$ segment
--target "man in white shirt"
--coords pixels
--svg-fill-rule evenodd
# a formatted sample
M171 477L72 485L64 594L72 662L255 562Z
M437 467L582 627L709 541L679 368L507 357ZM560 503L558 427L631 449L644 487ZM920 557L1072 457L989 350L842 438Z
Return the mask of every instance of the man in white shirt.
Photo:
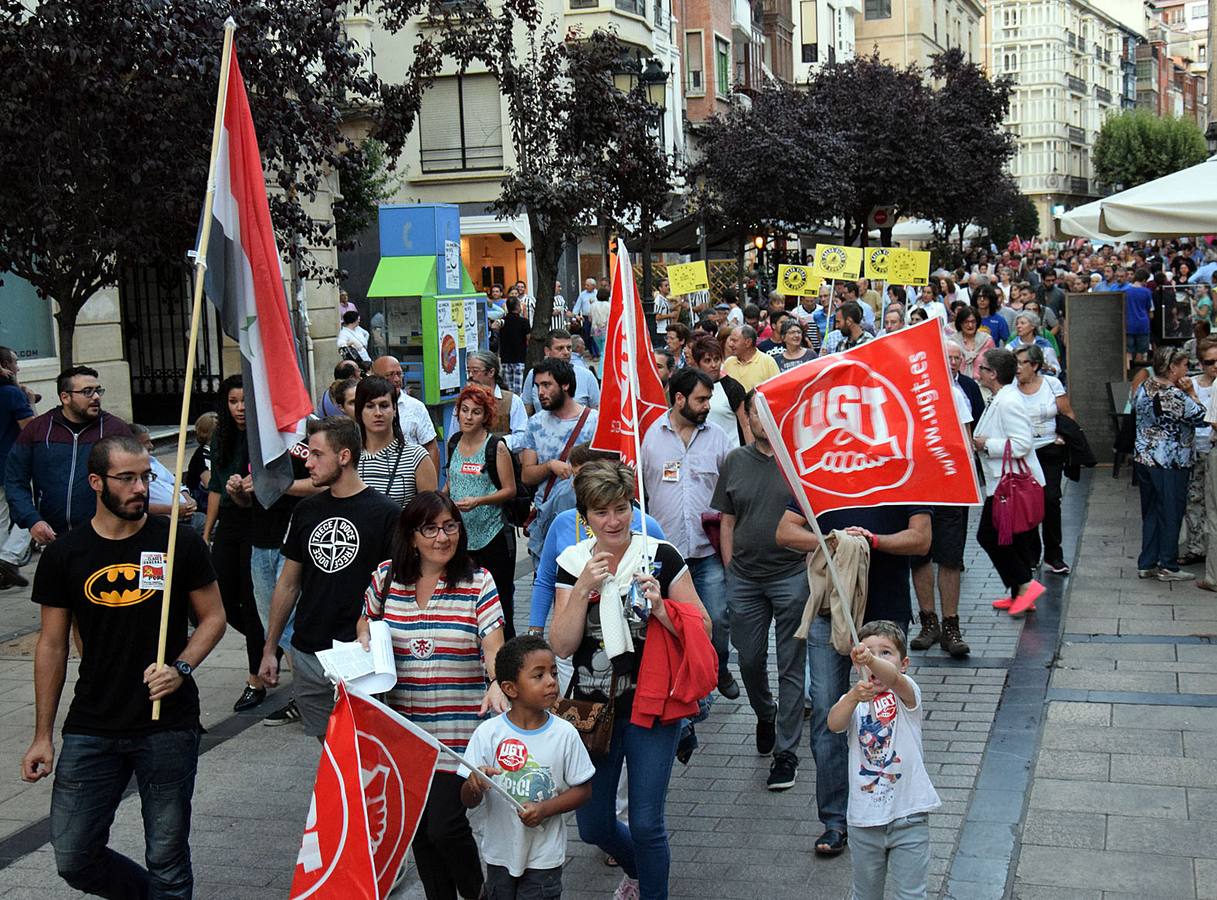
M734 327L744 326L745 322L742 308L740 305L737 293L734 289L729 288L724 291L724 298L729 306L726 318L726 323Z
M525 281L520 280L516 282L515 286L521 305L520 312L531 327L535 314L536 298L528 292Z
M672 306L669 299L671 294L670 281L666 277L661 279L653 298L653 312L656 325L656 331L660 338L660 343L664 343L669 323L678 320L679 312L672 311Z
M387 379L398 391L398 419L406 442L420 445L426 449L438 472L440 467L440 462L436 437L437 433L426 406L420 401L410 396L403 383L403 374L400 361L391 356L382 356L373 361L371 374Z

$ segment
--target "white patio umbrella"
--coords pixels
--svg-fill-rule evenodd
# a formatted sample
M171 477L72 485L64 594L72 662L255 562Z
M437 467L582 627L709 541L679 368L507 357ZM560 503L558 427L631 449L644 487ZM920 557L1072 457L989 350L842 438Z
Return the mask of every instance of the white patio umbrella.
M1143 236L1163 238L1217 233L1217 154L1207 161L1113 195L1100 201L1099 232L1122 236L1139 231Z
M1118 236L1103 233L1099 228L1102 200L1097 200L1074 208L1061 215L1057 219L1062 232L1071 236L1087 238L1092 241L1115 244L1126 241L1142 241L1150 236L1140 232L1132 232Z

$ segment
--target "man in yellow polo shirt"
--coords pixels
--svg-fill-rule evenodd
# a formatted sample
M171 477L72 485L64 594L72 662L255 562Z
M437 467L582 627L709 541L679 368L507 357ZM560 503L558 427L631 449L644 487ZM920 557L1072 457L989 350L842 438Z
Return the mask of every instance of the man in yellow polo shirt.
M736 339L737 354L724 361L724 372L740 383L746 391L751 390L767 379L779 373L778 366L772 357L756 350L757 332L750 326L745 325L734 328L733 335Z

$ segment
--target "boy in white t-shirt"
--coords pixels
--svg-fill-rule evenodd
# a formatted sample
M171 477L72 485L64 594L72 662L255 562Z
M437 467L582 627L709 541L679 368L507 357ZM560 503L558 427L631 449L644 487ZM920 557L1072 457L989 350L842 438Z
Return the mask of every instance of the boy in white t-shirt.
M481 849L487 868L484 897L488 900L529 900L560 896L562 868L566 850L566 833L561 814L574 810L590 798L594 767L577 731L570 723L548 712L558 697L557 664L552 650L540 635L525 634L506 642L495 657L496 678L512 705L509 711L477 726L465 753L466 764L504 787L524 808L520 811L485 784L482 775L470 774L460 792L465 807L474 808L488 795L489 799Z
M830 709L827 725L835 734L848 730L850 784L847 815L853 872L853 900L883 900L885 883L890 870L897 900L924 900L926 896L930 854L927 812L940 806L940 800L924 768L921 738L923 716L919 686L905 674L908 666L904 631L894 622L882 620L866 623L859 632L860 643L850 653L853 663L869 671Z

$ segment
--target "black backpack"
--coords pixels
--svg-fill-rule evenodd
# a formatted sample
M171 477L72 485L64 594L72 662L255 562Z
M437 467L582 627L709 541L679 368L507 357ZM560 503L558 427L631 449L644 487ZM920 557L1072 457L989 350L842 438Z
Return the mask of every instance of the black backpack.
M508 524L515 527L522 527L528 519L533 501L533 488L524 483L521 476L522 471L519 456L508 448L516 484L516 495L501 506ZM491 434L486 444L484 464L492 482L496 489L502 489L497 469L497 447L504 439L498 435ZM457 431L450 438L447 445L448 459L451 460L461 433Z

